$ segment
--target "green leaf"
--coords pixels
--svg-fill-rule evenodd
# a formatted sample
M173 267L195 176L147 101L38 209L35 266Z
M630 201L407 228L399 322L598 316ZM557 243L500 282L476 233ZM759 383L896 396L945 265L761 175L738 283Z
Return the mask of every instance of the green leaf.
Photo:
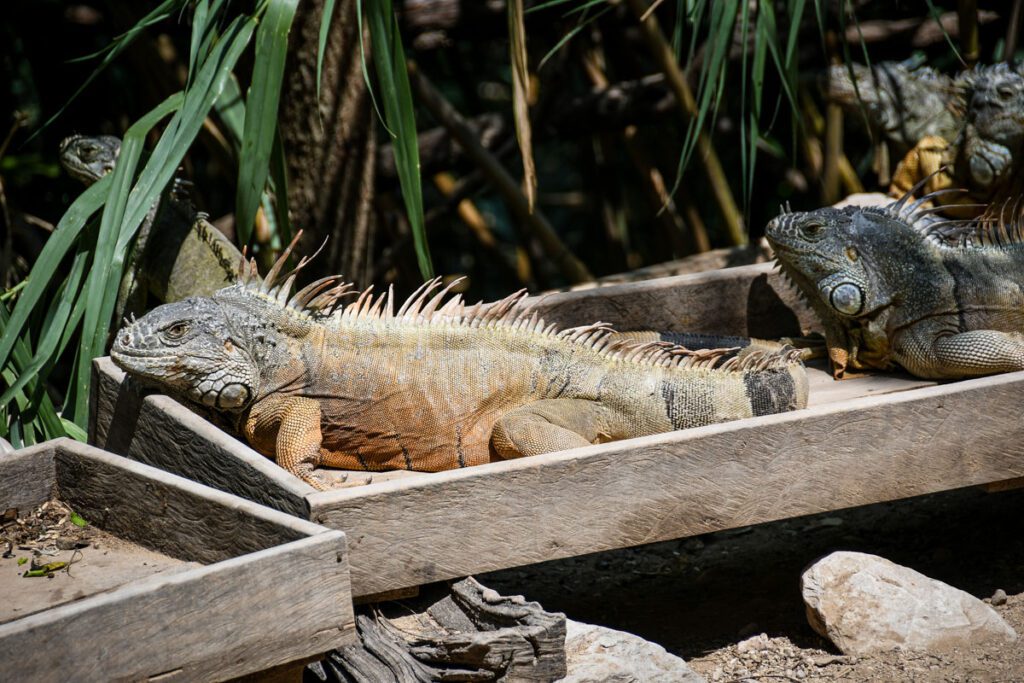
M130 129L131 134L141 136L169 111L177 110L158 142L127 199L115 247L107 260L98 260L99 268L94 268L88 278L104 278L101 285L94 286L103 292L101 307L91 315L87 308L74 381L74 422L84 427L87 420L91 360L103 352L123 268L126 251L149 209L170 181L224 88L238 59L248 44L256 24L253 17L237 17L212 48L188 92L174 95ZM120 159L114 173L121 169ZM89 307L96 306L90 297ZM121 155L126 154L123 142Z
M386 126L394 139L393 148L401 189L409 220L419 267L424 278L433 277L433 269L426 237L417 135L412 100L404 51L390 0L380 0L371 4L367 17L373 46L373 59L377 76L380 83Z
M25 564L29 561L27 557L19 557L17 560L17 564L20 566Z
M271 153L278 121L278 107L288 46L288 37L298 0L270 0L256 35L255 56L251 85L246 102L244 131L242 141L236 201L236 227L240 244L245 244L249 241L255 219L267 181Z
M84 388L90 374L90 365L93 358L102 355L106 343L112 309L120 284L123 255L119 258L117 246L120 232L126 228L125 215L136 167L141 156L146 134L160 120L180 106L182 99L181 93L169 98L129 128L123 139L117 163L109 175L111 186L103 212L91 269L85 285L88 304L85 310L77 372L78 383ZM76 407L75 421L83 427L86 417L85 403L83 399ZM105 304L107 300L112 301L109 310ZM86 391L78 396L88 396Z
M319 101L322 82L322 70L327 40L330 32L330 27L333 19L335 4L336 0L324 0L323 5L318 37L317 68L316 78L317 100ZM362 53L362 37L360 31L360 49ZM365 58L362 63L365 76ZM359 25L362 26L361 20Z
M88 522L77 513L72 512L70 516L70 522L75 525L79 527L84 527L88 525Z
M274 213L277 233L282 245L287 245L292 241L293 233L289 216L288 189L288 182L283 143L280 136L280 131L276 132L271 155L270 166L271 183L275 194Z
M74 244L90 216L102 206L108 194L112 179L109 174L91 186L76 199L62 217L41 251L28 277L28 283L18 300L9 320L5 320L5 333L0 339L0 367L5 367L15 343L20 336L30 313L36 308L50 283L56 279L62 260Z

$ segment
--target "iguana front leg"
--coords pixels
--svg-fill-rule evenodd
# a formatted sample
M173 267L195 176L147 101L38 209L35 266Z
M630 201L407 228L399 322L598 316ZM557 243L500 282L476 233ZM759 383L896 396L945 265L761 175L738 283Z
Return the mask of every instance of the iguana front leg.
M1024 370L1024 335L991 330L978 330L937 337L930 348L911 350L905 363L914 374L935 378L961 378Z
M272 449L278 465L318 490L325 490L331 488L330 484L314 470L320 462L320 449L322 441L320 404L316 400L303 397L287 397L258 403L250 413L245 426L246 435L250 442L260 450L266 452L272 440Z
M536 455L589 445L598 440L602 434L602 425L606 416L606 409L594 401L575 399L544 399L515 409L501 417L493 427L491 438L491 444L495 452L503 459L508 459Z
M1013 160L1011 151L1004 145L977 136L969 137L966 146L966 157L968 161L968 170L974 185L983 188L990 188L1008 172L1012 165Z

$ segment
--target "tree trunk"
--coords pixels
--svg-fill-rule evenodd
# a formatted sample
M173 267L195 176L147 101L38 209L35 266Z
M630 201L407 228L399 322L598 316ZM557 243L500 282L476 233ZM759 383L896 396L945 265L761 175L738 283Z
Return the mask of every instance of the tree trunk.
M300 2L290 36L289 54L283 88L279 127L285 151L289 183L289 201L293 227L305 230L300 253L311 254L327 239L325 250L312 266L315 273L340 274L362 286L368 285L373 259L375 221L372 209L374 190L376 138L377 124L362 72L358 23L356 17L356 0L337 1L330 33L326 42L320 97L317 103L316 71L319 27L323 6L322 0Z

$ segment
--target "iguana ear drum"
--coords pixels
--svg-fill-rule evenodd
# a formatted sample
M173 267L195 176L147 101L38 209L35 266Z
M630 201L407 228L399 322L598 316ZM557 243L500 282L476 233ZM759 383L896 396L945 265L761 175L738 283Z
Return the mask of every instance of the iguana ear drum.
M852 283L846 282L838 285L830 292L829 299L832 306L838 311L847 315L857 315L862 311L864 304L864 297L863 292L860 287Z
M248 402L250 395L250 391L244 384L234 383L228 385L217 394L216 402L218 408L225 409L239 408L243 406Z

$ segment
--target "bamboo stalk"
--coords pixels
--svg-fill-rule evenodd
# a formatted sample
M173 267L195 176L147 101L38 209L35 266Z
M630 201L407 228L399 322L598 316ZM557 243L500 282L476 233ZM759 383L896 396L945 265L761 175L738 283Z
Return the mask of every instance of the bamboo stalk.
M595 279L584 264L566 247L544 215L538 210L531 212L528 202L519 185L495 157L482 146L466 120L443 96L418 68L414 62L408 61L408 67L411 86L418 100L442 126L448 129L453 138L477 165L492 184L521 224L540 244L548 258L552 260L566 279L575 284Z
M677 63L671 46L665 37L654 13L647 14L649 7L646 0L627 0L631 9L639 20L645 40L655 60L666 77L686 122L697 117L698 111L695 99L684 76ZM722 215L732 243L739 246L747 244L748 240L742 216L735 201L719 159L705 131L697 131L697 149L702 161L716 202Z
M1012 64L1014 60L1014 55L1017 49L1022 8L1024 4L1024 0L1014 0L1008 24L1004 50L1004 61Z
M529 259L523 260L518 254L514 257L510 257L503 251L484 217L469 198L463 198L458 201L456 208L457 215L470 230L482 247L490 253L502 265L514 273L521 284L527 284L531 278ZM449 200L454 199L459 189L458 184L451 172L443 172L433 175L433 181L436 188Z
M961 51L962 56L967 66L972 67L976 64L979 58L979 40L977 0L958 0L957 5Z

